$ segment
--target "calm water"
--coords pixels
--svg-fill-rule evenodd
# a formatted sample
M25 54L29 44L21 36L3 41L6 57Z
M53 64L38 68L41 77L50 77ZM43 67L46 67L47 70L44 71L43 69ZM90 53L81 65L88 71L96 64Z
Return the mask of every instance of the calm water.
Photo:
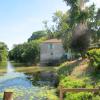
M7 67L7 73L3 74L5 75L0 76L0 91L4 91L8 88L12 86L17 86L20 87L18 86L25 87L26 88L27 86L27 88L32 86L31 81L27 79L28 75L27 77L24 73L14 72L14 66L8 61L7 65L6 69Z
M31 100L45 100L46 99L42 99L36 98L39 96L36 96L38 94L36 93L44 90L44 87L39 88L41 87L39 87L33 86L31 81L30 81L28 77L30 76L23 74L25 73L18 72L14 72L14 67L8 60L7 67L6 65L7 72L4 74L0 76L0 93L3 93L4 91L8 91L9 89L14 91L14 93L15 91L17 95L15 99L16 100L30 100L29 98L31 97ZM32 99L33 93L36 97L35 99ZM19 97L20 95L20 99ZM1 98L0 100L2 100Z

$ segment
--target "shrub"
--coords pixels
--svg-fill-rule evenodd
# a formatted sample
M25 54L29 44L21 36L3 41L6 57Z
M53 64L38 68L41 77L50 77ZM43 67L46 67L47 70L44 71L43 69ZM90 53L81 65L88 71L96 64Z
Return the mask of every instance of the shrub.
M96 69L100 69L100 49L91 49L93 50L89 50L87 54L90 60L90 65L94 67Z
M63 100L68 100L66 99L71 100L92 100L92 98L93 94L91 93L83 92L79 92L81 93L68 93L65 95L65 99Z
M62 77L61 82L60 80L60 85L61 85L67 88L77 88L86 87L86 85L84 81L80 79L77 79L69 76L67 77Z
M15 45L13 49L10 51L9 52L9 59L12 60L13 60L20 63L24 63L28 65L36 64L39 60L40 48L39 46L41 42L42 42L46 39L45 38L42 38L28 42L26 42L22 44Z
M86 79L78 79L70 76L68 77L62 76L61 80L59 85L61 85L65 88L92 88L92 85L87 84L87 83ZM80 92L78 93L66 93L64 96L64 100L100 100L97 98L100 98L100 95L99 97L98 92L95 96L93 93L87 92Z

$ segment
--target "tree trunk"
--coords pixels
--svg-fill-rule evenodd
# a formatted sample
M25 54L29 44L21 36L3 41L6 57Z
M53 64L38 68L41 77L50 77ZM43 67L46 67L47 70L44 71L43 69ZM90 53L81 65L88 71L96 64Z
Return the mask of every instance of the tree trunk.
M85 9L84 0L80 0L79 4L80 6L81 11L83 11Z

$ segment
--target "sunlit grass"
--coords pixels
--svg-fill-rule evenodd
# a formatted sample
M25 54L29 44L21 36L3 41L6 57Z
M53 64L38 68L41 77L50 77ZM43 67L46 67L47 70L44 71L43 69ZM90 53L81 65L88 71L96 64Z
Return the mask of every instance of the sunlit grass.
M30 73L34 72L33 73L35 72L42 71L52 71L56 72L56 67L40 67L36 66L33 66L29 67L18 67L14 69L18 72Z
M13 64L15 65L14 68L16 72L30 73L34 73L40 71L51 71L56 72L57 67L53 67L51 66L47 67L35 66L26 66L23 64L17 63L19 64L15 63L18 65ZM0 73L2 76L2 73L6 73L7 71L6 67L0 67ZM17 67L16 68L16 66L17 66Z
M7 61L2 61L4 62L0 62L0 74L7 72L6 71Z

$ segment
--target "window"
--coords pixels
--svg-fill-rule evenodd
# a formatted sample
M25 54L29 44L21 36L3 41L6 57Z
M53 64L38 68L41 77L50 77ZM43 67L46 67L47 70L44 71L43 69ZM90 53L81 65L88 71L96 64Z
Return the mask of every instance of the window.
M53 44L48 44L48 48L50 49L53 49Z

